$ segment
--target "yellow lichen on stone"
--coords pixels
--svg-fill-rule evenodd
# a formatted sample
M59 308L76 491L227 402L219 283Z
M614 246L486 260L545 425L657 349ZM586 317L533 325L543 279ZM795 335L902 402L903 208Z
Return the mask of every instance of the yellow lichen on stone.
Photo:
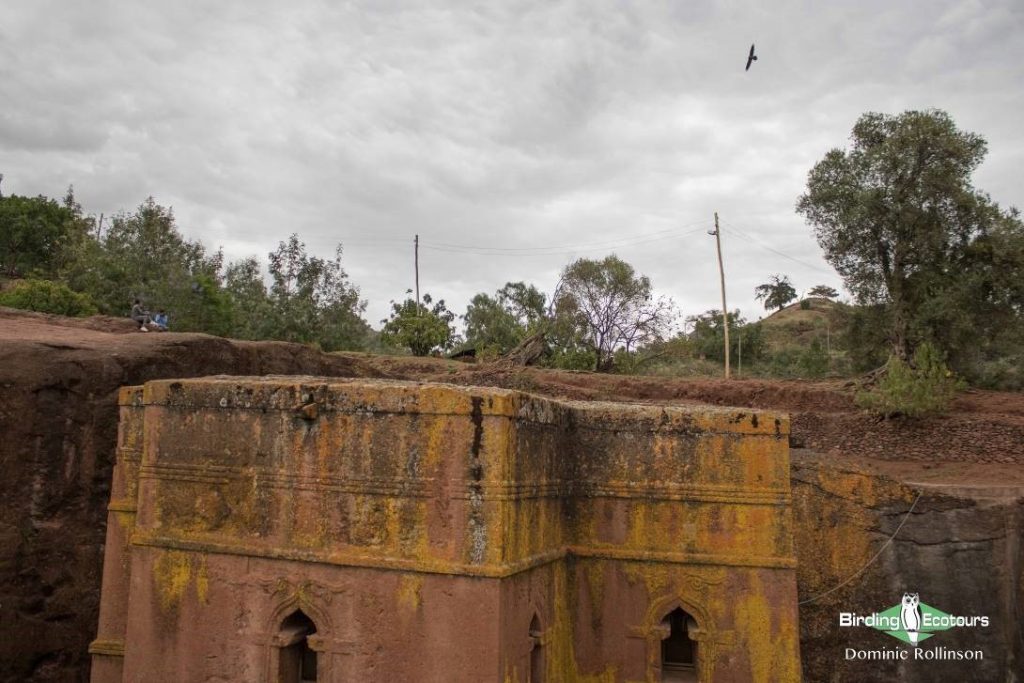
M196 578L196 584L197 596L200 602L207 605L209 601L209 581L207 565L207 558L203 555L200 560Z
M161 552L154 566L154 576L156 585L160 594L161 604L164 609L174 609L179 605L188 587L191 577L191 558L188 553L172 550L166 550Z
M423 584L423 579L421 575L403 574L399 580L399 586L397 592L397 599L399 606L410 612L414 612L420 608L422 599L421 592Z

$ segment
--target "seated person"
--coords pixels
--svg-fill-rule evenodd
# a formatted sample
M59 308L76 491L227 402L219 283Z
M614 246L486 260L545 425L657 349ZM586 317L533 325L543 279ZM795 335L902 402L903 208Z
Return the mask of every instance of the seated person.
M169 323L167 313L161 308L152 319L153 324L161 331L167 331L169 327Z
M130 316L132 320L139 324L139 330L143 332L148 332L147 325L151 323L150 313L144 309L139 299L135 299L131 311Z

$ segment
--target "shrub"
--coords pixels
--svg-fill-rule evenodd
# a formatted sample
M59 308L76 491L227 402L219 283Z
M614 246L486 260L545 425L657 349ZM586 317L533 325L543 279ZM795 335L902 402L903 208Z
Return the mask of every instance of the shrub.
M89 296L72 290L64 284L47 280L27 279L18 281L8 289L0 293L0 305L14 308L75 317L93 315L99 312Z
M884 374L873 389L860 392L854 397L857 405L884 417L903 415L910 417L918 417L943 413L947 410L957 392L964 387L963 381L953 376L938 351L931 344L923 343L915 352L912 365L896 357L890 357Z
M800 309L803 310L810 310L811 308L811 303L809 299L804 299L800 301Z
M976 363L970 369L970 380L972 385L988 389L1007 391L1024 391L1024 354L1019 353L1000 358Z

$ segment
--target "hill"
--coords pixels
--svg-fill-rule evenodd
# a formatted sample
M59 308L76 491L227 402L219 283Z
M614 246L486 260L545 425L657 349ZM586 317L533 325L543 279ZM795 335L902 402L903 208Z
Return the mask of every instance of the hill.
M851 306L823 298L811 297L787 306L773 313L760 321L767 350L770 354L792 349L803 350L809 349L814 341L818 340L822 346L834 352L843 346L837 338L843 327L843 321Z

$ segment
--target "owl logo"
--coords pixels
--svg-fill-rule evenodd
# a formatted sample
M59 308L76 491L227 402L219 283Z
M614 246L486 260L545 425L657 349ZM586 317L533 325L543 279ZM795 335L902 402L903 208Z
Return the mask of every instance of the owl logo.
M901 604L900 621L911 643L914 647L918 646L919 631L921 623L921 614L919 606L919 597L917 593L911 594L905 593L902 598Z

